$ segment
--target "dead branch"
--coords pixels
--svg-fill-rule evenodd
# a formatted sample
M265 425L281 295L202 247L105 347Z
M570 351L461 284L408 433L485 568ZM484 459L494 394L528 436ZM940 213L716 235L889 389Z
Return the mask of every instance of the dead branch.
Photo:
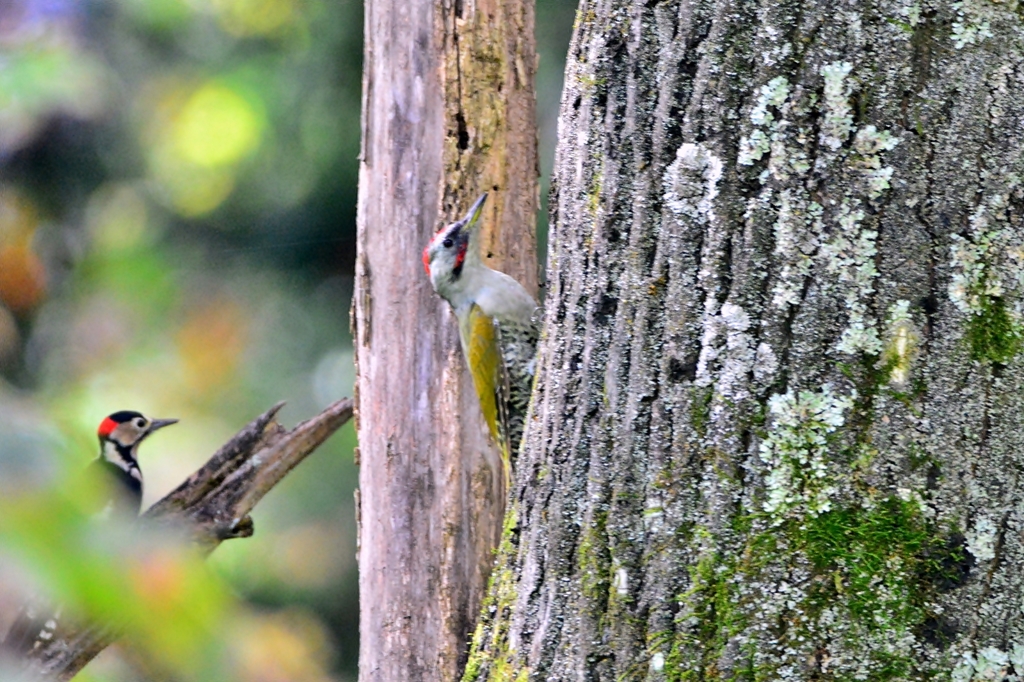
M224 539L252 536L254 528L249 514L266 493L281 481L285 475L349 420L353 414L352 399L344 399L331 405L320 414L288 431L274 420L283 403L279 403L247 425L213 455L210 460L177 488L147 510L142 517L145 523L181 523L185 521L204 551L210 552ZM30 653L25 680L69 680L101 651L116 639L116 632L111 627L60 622L53 638Z

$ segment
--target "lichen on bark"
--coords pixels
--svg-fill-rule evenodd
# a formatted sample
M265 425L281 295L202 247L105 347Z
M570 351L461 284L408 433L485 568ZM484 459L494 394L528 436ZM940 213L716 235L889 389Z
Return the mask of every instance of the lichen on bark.
M1024 35L1017 3L888 1L848 3L582 0L570 48L554 177L546 317L537 384L513 491L517 514L497 561L502 608L487 609L471 654L473 679L704 680L999 679L1024 675L1024 489L1024 391L1020 349L1024 335L1024 188L1020 183L1024 137Z

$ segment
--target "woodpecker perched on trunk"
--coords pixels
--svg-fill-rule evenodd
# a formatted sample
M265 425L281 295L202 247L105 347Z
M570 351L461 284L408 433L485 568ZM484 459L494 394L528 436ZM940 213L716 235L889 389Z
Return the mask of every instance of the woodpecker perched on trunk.
M142 499L142 475L137 459L139 446L146 438L159 429L177 423L178 419L150 419L135 411L120 411L112 414L102 421L97 432L100 443L100 456L89 466L89 473L104 482L110 492L110 498L101 513L115 515L121 518L136 517L140 511Z
M100 424L97 432L100 444L100 455L86 470L104 488L106 499L97 517L108 518L133 519L139 515L142 499L142 475L137 458L139 445L150 435L161 428L177 423L178 419L150 419L135 411L119 411L108 416ZM14 658L22 658L52 637L59 611L37 599L33 599L21 609L2 643L3 653Z
M423 251L423 263L435 291L450 303L458 319L461 344L489 430L501 450L506 488L510 485L511 456L518 452L535 370L535 358L539 332L536 301L517 281L505 274L489 268L481 261L478 224L483 205L487 197L485 192L473 205L464 218L441 229L431 240Z

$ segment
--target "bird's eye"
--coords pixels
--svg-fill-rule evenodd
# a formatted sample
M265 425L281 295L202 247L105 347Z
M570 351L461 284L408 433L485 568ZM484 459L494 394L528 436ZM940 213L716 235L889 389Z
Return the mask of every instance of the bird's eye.
M139 419L136 419L135 424L138 428L143 428L145 425L145 420L141 418L137 418Z
M449 238L445 238L442 243L445 248L451 248L453 245L453 241Z

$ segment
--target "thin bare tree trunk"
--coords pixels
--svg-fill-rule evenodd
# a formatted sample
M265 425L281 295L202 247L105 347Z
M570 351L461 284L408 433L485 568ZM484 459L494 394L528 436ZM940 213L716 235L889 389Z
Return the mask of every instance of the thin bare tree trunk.
M438 226L461 215L480 192L489 191L484 218L486 262L535 290L537 274L534 231L537 185L534 73L533 4L527 0L500 1L369 0L366 6L363 129L356 292L354 302L360 453L360 680L457 680L466 655L466 643L481 602L500 531L504 504L500 460L487 435L459 346L455 320L446 303L433 293L421 265L421 251Z
M555 172L549 287L532 420L528 420L510 524L468 668L466 680L1003 680L1024 677L1024 365L1021 360L1024 277L1024 39L1016 3L697 1L583 0L570 50Z

